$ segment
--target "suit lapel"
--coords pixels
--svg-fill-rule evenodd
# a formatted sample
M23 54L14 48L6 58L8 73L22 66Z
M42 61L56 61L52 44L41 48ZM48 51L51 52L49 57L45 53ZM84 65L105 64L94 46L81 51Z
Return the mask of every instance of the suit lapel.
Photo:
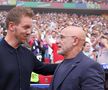
M62 83L69 74L77 65L77 63L71 64L70 62L69 65L67 67L66 72L65 70L64 74L61 75L61 79L59 79L58 83L57 81L55 86L57 86L53 88L56 88L53 90L57 90L57 89ZM56 75L56 72L59 70L60 64L56 71L54 76L54 80L57 76Z
M65 73L61 75L61 79L57 82L56 81L56 86L55 88L54 86L55 90L57 90L57 89L63 82L72 70L73 70L77 67L78 63L80 63L81 60L79 59L82 57L82 53L80 53L77 57L77 59L76 57L73 64L73 62L69 62L69 65L65 68L67 68L65 72L63 72ZM58 66L58 67L55 72L54 79L56 76L57 78L56 73L59 69L59 68L62 63Z

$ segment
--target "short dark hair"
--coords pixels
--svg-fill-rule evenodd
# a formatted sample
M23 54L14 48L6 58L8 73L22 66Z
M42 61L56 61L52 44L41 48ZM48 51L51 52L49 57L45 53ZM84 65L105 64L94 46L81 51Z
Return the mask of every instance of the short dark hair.
M34 13L32 9L31 8L25 7L19 6L21 7L15 7L9 11L8 15L7 13L6 24L7 29L10 21L11 23L11 21L15 23L16 25L20 23L20 20L22 16L27 16L32 18L34 15Z
M83 45L84 46L88 43L90 42L85 41Z

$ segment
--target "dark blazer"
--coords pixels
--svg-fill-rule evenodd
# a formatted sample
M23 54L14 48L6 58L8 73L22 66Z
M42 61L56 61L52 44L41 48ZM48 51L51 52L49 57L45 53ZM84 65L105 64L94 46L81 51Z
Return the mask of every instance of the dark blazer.
M77 55L77 57L72 60L69 60L68 67L67 66L64 72L59 79L57 75L56 77L57 72L59 72L60 67L63 63L60 64L57 68L54 75L54 79L51 85L50 86L49 90L104 90L104 71L101 65L96 62L92 60L86 56L81 52L81 53ZM55 78L57 81L59 82L55 82Z

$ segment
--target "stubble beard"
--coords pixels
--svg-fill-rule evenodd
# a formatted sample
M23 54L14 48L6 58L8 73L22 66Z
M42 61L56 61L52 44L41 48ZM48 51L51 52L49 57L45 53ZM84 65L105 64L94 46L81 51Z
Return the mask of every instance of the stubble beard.
M64 56L64 51L62 50L58 50L57 53Z

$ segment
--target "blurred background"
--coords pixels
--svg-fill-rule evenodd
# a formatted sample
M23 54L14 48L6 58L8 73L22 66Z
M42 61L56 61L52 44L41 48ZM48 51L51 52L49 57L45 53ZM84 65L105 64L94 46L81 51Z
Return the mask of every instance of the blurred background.
M67 26L72 25L82 26L84 30L86 33L86 42L84 45L83 50L84 54L103 65L104 70L105 68L106 78L105 76L106 81L105 84L106 90L108 90L108 0L0 0L0 40L4 37L5 37L7 31L5 23L6 16L8 13L8 11L14 7L18 6L31 7L35 13L35 15L33 18L33 28L32 33L28 41L28 43L25 43L24 46L31 50L38 59L39 60L45 63L58 63L63 61L63 56L57 54L57 49L56 40L57 35L61 29ZM53 77L54 76L47 76L39 75L33 72L32 71L31 78L31 84L32 90L47 90L48 85L50 84Z

